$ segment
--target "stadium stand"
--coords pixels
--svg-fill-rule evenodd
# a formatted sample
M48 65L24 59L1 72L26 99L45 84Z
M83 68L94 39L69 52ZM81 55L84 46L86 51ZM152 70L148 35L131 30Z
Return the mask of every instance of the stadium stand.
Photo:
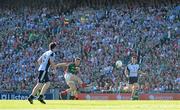
M56 62L72 61L74 57L78 56L82 58L82 63L80 77L87 83L95 83L91 91L94 92L104 92L117 93L122 92L122 88L127 82L123 72L125 66L130 60L130 55L137 54L139 57L139 61L141 65L141 69L147 73L147 75L141 77L139 82L140 84L141 92L145 93L156 92L160 93L167 92L180 92L180 59L179 55L180 47L180 5L178 0L167 0L164 3L165 0L109 0L55 0L27 0L29 1L18 0L18 2L14 0L1 1L0 7L0 87L0 91L4 91L29 92L35 84L35 78L38 74L37 69L37 59L45 50L48 43L55 40L59 45L56 54ZM66 87L63 76L63 72L60 68L56 75L51 75L51 81L54 82L51 87L51 89L57 88L63 91ZM123 66L120 70L115 68L114 63L119 59L123 60Z

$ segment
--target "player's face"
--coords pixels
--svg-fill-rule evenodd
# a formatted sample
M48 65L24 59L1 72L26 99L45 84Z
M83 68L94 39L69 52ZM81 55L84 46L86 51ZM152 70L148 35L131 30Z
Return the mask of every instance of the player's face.
M75 60L75 65L78 66L80 65L80 60Z
M53 50L53 52L57 52L59 50L55 47Z
M134 65L137 61L137 59L133 57L132 58L132 62Z

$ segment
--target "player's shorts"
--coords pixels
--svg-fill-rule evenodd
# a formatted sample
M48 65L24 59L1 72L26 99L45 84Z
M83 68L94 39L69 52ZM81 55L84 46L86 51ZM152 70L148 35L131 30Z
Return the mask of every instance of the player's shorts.
M39 71L39 75L38 80L39 83L45 83L50 81L48 76L48 72L46 71Z
M138 77L129 77L129 84L139 83L138 82Z
M66 82L67 82L71 81L71 77L74 75L71 73L65 73L64 76Z

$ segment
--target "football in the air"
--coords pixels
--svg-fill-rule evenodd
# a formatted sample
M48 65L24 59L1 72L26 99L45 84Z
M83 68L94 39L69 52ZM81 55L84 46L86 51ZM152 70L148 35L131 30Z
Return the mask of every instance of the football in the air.
M116 62L116 68L120 68L122 66L122 62L123 61L119 60L117 61Z

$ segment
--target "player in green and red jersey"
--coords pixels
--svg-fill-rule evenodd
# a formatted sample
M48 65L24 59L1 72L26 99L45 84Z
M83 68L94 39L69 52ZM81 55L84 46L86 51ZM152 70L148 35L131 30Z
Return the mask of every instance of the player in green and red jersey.
M68 93L71 93L71 97L69 98L74 99L78 99L77 94L78 96L77 91L76 83L77 83L81 85L81 87L86 87L86 84L83 83L81 79L77 76L77 74L80 70L80 67L79 67L81 59L79 58L75 58L74 62L68 63L60 63L55 66L57 67L61 67L65 68L64 77L67 84L70 88L60 93L60 96L65 95Z

